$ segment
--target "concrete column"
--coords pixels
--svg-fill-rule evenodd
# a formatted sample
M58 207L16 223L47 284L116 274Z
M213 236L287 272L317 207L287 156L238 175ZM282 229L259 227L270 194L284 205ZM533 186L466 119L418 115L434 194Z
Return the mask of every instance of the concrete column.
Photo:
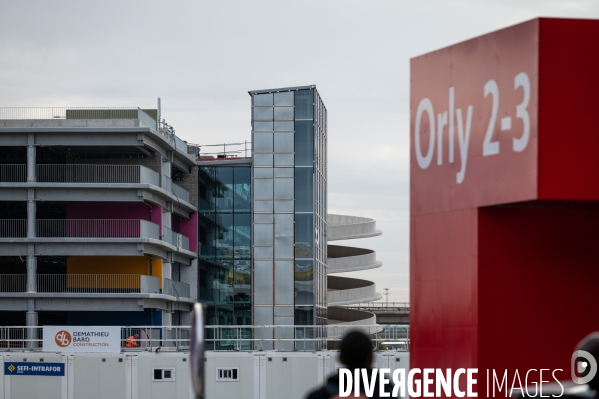
M36 237L36 203L34 199L34 189L28 189L27 212L27 238L32 238Z
M162 172L162 174L170 178L171 176L171 171L172 165L171 167L170 157L173 157L172 151L171 153L170 150L168 154L169 158L162 158L161 168Z
M161 187L165 189L166 189L166 186L165 177L171 178L171 165L170 158L167 158L161 157L160 168L160 177ZM169 152L168 155L171 156L171 152Z
M181 316L180 325L183 326L190 326L192 321L192 312L190 311L181 311Z
M190 292L191 298L197 301L198 295L198 263L197 259L193 259L190 266L180 265L180 281L190 284Z
M34 134L29 132L28 136L27 159L27 182L36 182L36 148L34 145Z
M163 267L162 272L163 278L167 278L172 280L172 264L170 263L163 263Z
M28 310L26 313L26 327L36 327L34 328L28 328L26 332L26 338L30 340L34 340L38 339L38 314L35 310L35 299L28 299ZM27 347L32 349L38 347L37 342L27 341Z
M167 227L171 229L172 231L172 216L170 210L173 207L169 205L171 204L169 201L167 208L162 208L162 223L163 227Z
M179 332L177 329L167 328L163 328L163 335L166 339L162 342L164 347L175 347L176 343L175 341L178 336ZM172 313L169 311L162 311L162 327L170 327L173 325L172 320Z
M162 322L163 326L172 326L172 313L169 311L162 311Z
M172 279L172 270L171 272L172 267L170 263L163 262L162 269L162 279L163 293L164 291L165 282L164 280L165 278ZM163 228L166 227L170 229L171 227L171 212L169 212L167 208L163 208L162 213L162 224ZM170 205L169 208L170 210Z
M27 284L26 288L28 293L33 293L37 292L37 258L34 256L28 255L26 259L27 279Z

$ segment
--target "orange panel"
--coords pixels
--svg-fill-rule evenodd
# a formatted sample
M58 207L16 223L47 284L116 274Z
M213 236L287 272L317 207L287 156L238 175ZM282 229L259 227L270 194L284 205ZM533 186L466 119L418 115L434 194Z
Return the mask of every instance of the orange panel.
M145 256L74 256L67 259L67 275L82 274L95 274L99 275L106 274L131 274L148 275L150 270L149 258ZM152 261L152 275L159 278L160 282L160 288L162 288L162 260L153 256ZM69 287L76 288L82 288L73 286L72 284L82 285L73 281L67 281ZM113 283L105 283L111 286L106 288L115 288ZM126 287L115 287L118 288L128 288Z

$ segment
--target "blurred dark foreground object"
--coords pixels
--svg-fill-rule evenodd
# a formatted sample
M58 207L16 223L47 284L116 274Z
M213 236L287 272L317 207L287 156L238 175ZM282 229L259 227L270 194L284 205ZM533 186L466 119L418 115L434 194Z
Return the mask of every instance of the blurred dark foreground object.
M193 308L191 329L190 346L190 367L193 398L198 399L204 399L204 315L202 304L196 303Z
M578 384L572 381L568 381L557 383L553 383L543 384L543 396L558 397L565 399L584 398L592 398L599 399L599 372L597 372L593 378L586 384ZM575 350L578 351L580 350L585 351L592 355L595 359L599 359L599 332L594 332L585 337L577 346ZM514 398L518 398L529 397L519 392ZM534 391L535 388L530 389Z
M354 330L345 335L340 345L339 360L345 368L352 370L364 368L370 370L372 366L373 356L373 346L369 337L365 334L359 331ZM325 385L309 394L306 399L328 399L338 397L339 389L339 374L334 374L326 381ZM375 385L373 398L379 399L379 386L377 377ZM365 392L363 384L360 391L363 397L365 397L364 392ZM354 397L353 390L350 397Z

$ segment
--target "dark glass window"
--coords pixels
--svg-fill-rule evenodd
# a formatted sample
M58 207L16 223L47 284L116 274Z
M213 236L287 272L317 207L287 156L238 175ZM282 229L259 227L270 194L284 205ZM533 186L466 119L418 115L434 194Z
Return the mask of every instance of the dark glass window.
M233 195L233 168L229 167L216 168L216 194L215 192L217 211L232 211L234 202Z
M295 92L295 119L313 119L313 110L314 94L312 89L307 90L299 90Z
M313 258L313 237L314 233L313 220L313 214L295 214L295 258Z
M314 319L313 307L297 307L294 309L295 313L295 325L313 325L313 317Z
M201 218L200 220L199 227L200 259L210 259L214 258L216 254L214 244L215 225L207 218Z
M312 121L295 121L295 166L313 166L314 154L314 144L313 142L314 134Z
M313 195L313 168L295 168L295 212L312 212L314 200Z
M234 280L232 283L235 306L235 310L246 310L249 312L251 308L251 274L250 259L246 260L235 260L235 273ZM249 323L236 323L239 324L251 324L251 320Z
M250 214L239 214L235 213L233 226L234 232L234 255L235 259L250 259L251 248L250 237L250 230L251 218Z
M234 236L233 215L230 213L226 214L222 214L217 217L218 221L216 232L216 242L217 258L224 259L233 259L233 254Z
M251 206L251 172L249 167L238 167L234 169L234 189L235 199L234 204L235 212L250 212Z
M214 187L214 183L213 176L215 169L213 168L199 168L199 182L198 186L199 202L199 208L200 212L214 212L215 208Z
M296 260L294 268L295 290L295 305L310 305L314 304L314 275L313 260Z
M216 325L251 324L251 298L250 294L251 280L250 230L251 218L250 212L251 190L251 173L249 167L206 167L199 170L199 196L200 200L199 235L200 249L199 274L200 300L207 303L207 323ZM250 342L244 342L241 346L251 348Z

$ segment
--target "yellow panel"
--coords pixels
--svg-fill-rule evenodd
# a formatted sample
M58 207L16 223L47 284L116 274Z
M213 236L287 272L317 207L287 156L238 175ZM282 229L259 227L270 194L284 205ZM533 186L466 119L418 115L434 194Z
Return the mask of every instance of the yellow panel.
M145 256L75 256L67 258L67 275L80 275L84 274L89 275L122 274L149 275L150 269L149 257ZM127 283L120 279L118 283L111 281L106 277L98 277L99 280L93 283L102 288L138 288L139 282L135 283L131 282ZM153 256L152 261L152 276L158 277L160 282L160 288L162 288L162 260ZM67 287L72 288L85 288L86 285L90 285L84 277L67 277Z

